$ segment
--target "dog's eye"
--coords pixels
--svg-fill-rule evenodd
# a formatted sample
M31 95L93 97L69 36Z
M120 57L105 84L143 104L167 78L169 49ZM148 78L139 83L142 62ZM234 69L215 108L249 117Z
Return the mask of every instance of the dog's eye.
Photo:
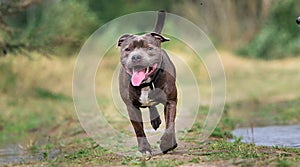
M129 48L125 48L125 52L126 50L127 52L132 50Z

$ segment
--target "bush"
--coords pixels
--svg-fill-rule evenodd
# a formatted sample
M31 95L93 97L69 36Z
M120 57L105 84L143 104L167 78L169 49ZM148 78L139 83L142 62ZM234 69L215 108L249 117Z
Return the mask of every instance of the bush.
M300 38L299 27L296 25L295 20L297 16L297 12L296 8L297 2L293 0L283 0L281 1L277 1L274 4L268 19L266 23L261 30L247 46L238 50L237 53L241 55L257 58L268 59L273 59L282 58L288 56L292 56L299 55L300 49Z
M88 5L86 1L82 0L64 0L59 2L51 1L45 1L34 8L32 8L27 11L27 16L29 12L31 16L27 21L26 27L21 32L16 34L14 39L17 39L28 46L32 47L35 50L41 48L45 52L51 52L57 54L65 54L69 55L78 51L83 43L89 36L90 34L98 28L99 22L95 14L89 11Z

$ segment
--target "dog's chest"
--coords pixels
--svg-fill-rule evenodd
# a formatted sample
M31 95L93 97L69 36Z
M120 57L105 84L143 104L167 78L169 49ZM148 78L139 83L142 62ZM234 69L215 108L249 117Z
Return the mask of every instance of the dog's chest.
M142 107L149 107L154 105L157 104L154 99L150 98L150 94L152 91L150 87L151 86L146 86L148 87L145 87L141 89L141 93L139 98L139 102L140 102Z

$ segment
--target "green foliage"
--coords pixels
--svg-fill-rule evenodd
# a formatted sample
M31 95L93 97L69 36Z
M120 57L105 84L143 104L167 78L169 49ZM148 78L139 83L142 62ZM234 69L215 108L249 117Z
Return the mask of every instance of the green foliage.
M237 51L238 54L247 56L255 58L270 59L282 58L288 56L294 56L300 53L300 37L299 28L300 27L296 26L295 19L297 16L297 2L293 0L283 0L281 1L277 1L274 4L268 19L266 23L261 30L248 45L242 48Z
M61 54L65 53L69 54L74 53L74 50L78 51L80 47L83 43L86 38L97 28L98 22L95 15L89 11L86 1L77 0L77 1L66 0L58 2L52 2L50 1L40 5L40 11L36 11L34 16L27 26L25 30L21 35L20 38L25 41L27 45L31 45L34 47L42 46L43 48L53 52L57 54Z
M233 136L232 137L231 130L233 130L235 127L236 123L233 119L228 116L227 112L224 112L224 114L219 123L217 127L216 127L211 135L212 137L223 138L232 138ZM227 106L229 105L225 105ZM227 108L229 107L225 107Z
M154 11L163 10L170 11L173 3L180 1L181 0L174 0L154 1L145 1L133 0L129 1L123 0L114 0L113 3L109 0L101 0L101 2L98 0L89 0L89 5L91 10L96 13L96 14L101 21L106 22L107 22L113 19L121 16L125 14L128 14L133 12L146 11Z
M236 124L236 121L234 120L229 116L228 117L227 110L222 117L218 125L214 130L211 135L211 137L222 138L232 138L231 130L233 130ZM199 121L195 121L195 122L192 127L192 128L186 131L183 131L183 133L187 133L187 132L191 133L195 133L197 134L202 133L203 129L203 122ZM209 109L206 107L201 107L199 111L200 112L206 111ZM229 108L227 103L226 107L226 111L228 107ZM186 140L190 140L187 138L183 139Z
M228 130L224 130L219 127L216 127L211 135L212 137L223 138L231 138L232 136L231 132Z
M220 152L215 153L217 154L213 154L209 157L212 159L216 159L221 158L221 159L240 158L258 158L259 156L257 148L252 144L244 144L237 142L229 142L221 140L219 140L209 146L209 150L220 150Z

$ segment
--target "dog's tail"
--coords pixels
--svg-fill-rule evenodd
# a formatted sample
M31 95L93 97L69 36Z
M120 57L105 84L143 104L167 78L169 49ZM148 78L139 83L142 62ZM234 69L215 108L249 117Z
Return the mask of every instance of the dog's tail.
M165 11L161 10L162 11L159 11L157 16L155 26L153 30L153 32L155 32L159 34L161 33L165 22L165 18L166 14Z

